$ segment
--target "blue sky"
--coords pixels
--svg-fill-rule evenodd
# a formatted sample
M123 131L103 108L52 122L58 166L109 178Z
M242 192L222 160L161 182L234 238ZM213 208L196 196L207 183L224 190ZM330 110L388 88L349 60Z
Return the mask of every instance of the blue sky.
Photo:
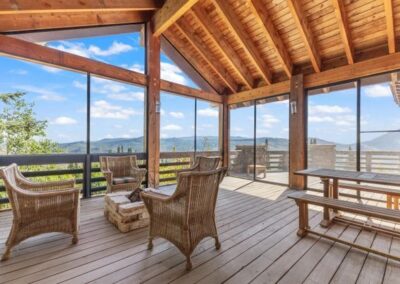
M27 92L26 99L35 103L35 111L39 119L48 121L48 137L54 141L61 142L84 141L86 137L86 75L6 57L0 56L0 76L7 79L0 80L0 93L20 91ZM135 137L143 136L144 124L145 89L138 86L92 76L91 81L91 112L92 116L91 125L91 140L99 140L104 138ZM144 73L144 61L145 49L140 45L140 33L133 33L98 37L42 43L46 46L136 71ZM193 99L169 95L162 92L161 119L161 137L172 137L193 136L194 118ZM214 122L218 117L218 111L210 104L204 102L199 104L199 124L198 132L204 135L216 135L218 131L218 124ZM161 59L161 78L193 87L198 88L168 57L162 54Z
M38 117L48 121L48 137L59 142L68 142L85 140L86 122L85 116L86 106L86 75L1 56L0 61L0 92L23 91L27 93L27 100L35 103L35 111ZM92 134L91 140L121 137L143 137L145 90L141 87L99 78L92 76ZM314 96L309 97L309 136L346 144L355 142L356 98L356 88L335 91ZM134 33L43 43L50 47L90 58L140 72L144 72L144 48L140 45L140 33ZM362 130L398 129L400 124L399 108L394 102L388 82L362 87ZM188 98L161 93L161 138L194 136L194 100ZM288 102L276 102L257 106L257 138L265 136L287 138L288 130ZM214 136L218 134L218 108L209 103L198 101L198 135L210 135ZM231 135L249 137L253 137L253 106L231 111ZM164 55L161 55L161 78L193 87L198 87L170 60ZM380 134L367 135L372 139Z

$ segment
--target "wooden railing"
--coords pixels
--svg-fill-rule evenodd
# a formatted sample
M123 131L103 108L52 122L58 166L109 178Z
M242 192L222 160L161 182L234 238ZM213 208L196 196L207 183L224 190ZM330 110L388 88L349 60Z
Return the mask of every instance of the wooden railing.
M19 165L21 170L25 176L37 180L45 181L52 180L60 180L74 178L77 186L81 191L83 197L90 197L94 195L102 194L106 191L105 177L100 173L99 157L102 155L126 155L127 153L120 154L90 154L92 155L81 154L19 155L0 156L0 167L15 163ZM160 154L160 185L176 183L176 170L183 169L189 167L194 159L194 152L166 152ZM1 204L7 204L8 200L3 183L0 179L0 209L2 208ZM138 159L139 166L146 169L146 153L134 153ZM198 152L197 155L218 155L221 153L216 152ZM148 183L145 179L144 184Z

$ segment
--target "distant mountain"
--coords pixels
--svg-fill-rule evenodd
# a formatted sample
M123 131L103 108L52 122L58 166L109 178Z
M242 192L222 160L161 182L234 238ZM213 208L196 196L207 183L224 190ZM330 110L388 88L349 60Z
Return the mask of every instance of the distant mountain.
M136 138L120 138L104 139L91 142L91 152L98 153L118 152L118 150L125 152L142 152L144 148L144 137ZM363 141L362 150L391 150L400 149L400 133L388 133L368 141ZM170 138L162 138L160 144L161 152L170 151L193 151L193 136L188 137ZM282 138L261 137L256 139L257 146L267 143L270 150L288 150L288 139ZM218 150L218 138L214 136L199 136L197 139L197 148L199 151L208 150ZM86 145L84 141L78 141L69 143L62 143L58 145L68 153L85 153ZM230 138L230 145L231 149L235 149L236 145L253 145L253 138L234 136ZM356 149L356 144L336 144L336 148L338 150ZM310 138L315 139L314 143L319 144L335 144L334 142L329 141L317 138Z

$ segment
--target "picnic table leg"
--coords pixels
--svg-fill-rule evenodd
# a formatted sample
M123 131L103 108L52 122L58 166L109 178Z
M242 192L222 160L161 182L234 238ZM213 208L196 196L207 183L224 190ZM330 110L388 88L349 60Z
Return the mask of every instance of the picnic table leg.
M329 208L325 206L324 205L323 212L323 219L320 224L320 226L324 227L328 227L330 223L330 219ZM330 198L329 190L330 186L329 185L329 178L321 178L321 180L323 184L323 191L324 197Z

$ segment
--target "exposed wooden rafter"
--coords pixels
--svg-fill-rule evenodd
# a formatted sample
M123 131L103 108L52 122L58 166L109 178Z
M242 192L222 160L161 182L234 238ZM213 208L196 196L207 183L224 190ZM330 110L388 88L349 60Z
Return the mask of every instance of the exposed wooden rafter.
M236 93L238 89L238 86L232 77L229 73L221 64L218 59L214 57L214 56L208 49L206 45L198 36L196 32L190 28L190 25L183 16L176 24L176 26L181 33L184 34L187 39L196 50L196 51L200 53L204 59L213 70L217 73L221 80L225 82L225 83L232 93Z
M353 46L349 28L346 12L344 4L344 1L340 0L332 0L332 2L334 7L337 20L345 51L347 59L349 64L353 64L354 62L354 48Z
M30 0L8 0L0 2L0 15L10 14L35 13L41 13L50 12L54 13L77 12L92 12L93 10L122 11L134 11L155 10L160 8L162 4L162 1L156 0L119 0L115 1L111 0L59 0L55 1L45 0L38 0L34 1Z
M189 53L187 49L185 48L187 43L183 40L176 36L177 35L170 30L166 30L164 35L171 43L176 49L180 51L183 56L205 79L217 92L221 94L224 90L224 86L222 86L220 82L212 74L206 67L205 65L200 63L193 55Z
M197 0L166 0L162 8L157 11L153 17L154 35L157 36L161 35L165 31L172 25L194 5L199 1Z
M202 27L204 31L212 40L214 44L218 49L225 57L242 80L244 85L251 89L252 89L254 85L254 81L251 76L249 71L243 63L238 56L235 51L227 41L221 31L214 25L210 16L204 11L205 10L198 5L192 8L193 12L192 14L194 18Z
M213 4L214 3L220 15L224 20L226 24L239 43L243 46L245 50L252 62L259 72L261 76L268 84L272 84L272 75L267 65L261 55L258 49L242 25L238 20L236 16L231 7L226 0L214 0Z
M298 0L288 0L287 3L297 27L302 37L309 55L311 63L316 73L321 71L321 61L311 29Z
M284 44L281 39L279 34L274 25L270 17L266 8L260 0L248 0L248 4L256 19L263 31L263 33L267 38L268 42L275 51L278 59L282 65L285 72L288 77L291 78L293 69L293 65L290 57Z
M312 88L341 82L382 73L395 71L400 69L400 52L395 53L363 61L329 70L304 76L304 88ZM240 92L228 96L228 104L238 103L251 100L284 94L290 92L290 80L269 85L257 88L248 91Z
M384 0L385 13L386 23L387 34L388 44L389 53L395 53L396 51L396 45L395 28L394 24L393 5L392 0Z
M151 19L152 12L145 12L123 11L116 12L102 11L94 11L90 12L76 12L54 13L30 14L31 13L0 15L0 32L15 32L39 30L46 30L66 28L73 28L95 26L100 26L146 22Z

